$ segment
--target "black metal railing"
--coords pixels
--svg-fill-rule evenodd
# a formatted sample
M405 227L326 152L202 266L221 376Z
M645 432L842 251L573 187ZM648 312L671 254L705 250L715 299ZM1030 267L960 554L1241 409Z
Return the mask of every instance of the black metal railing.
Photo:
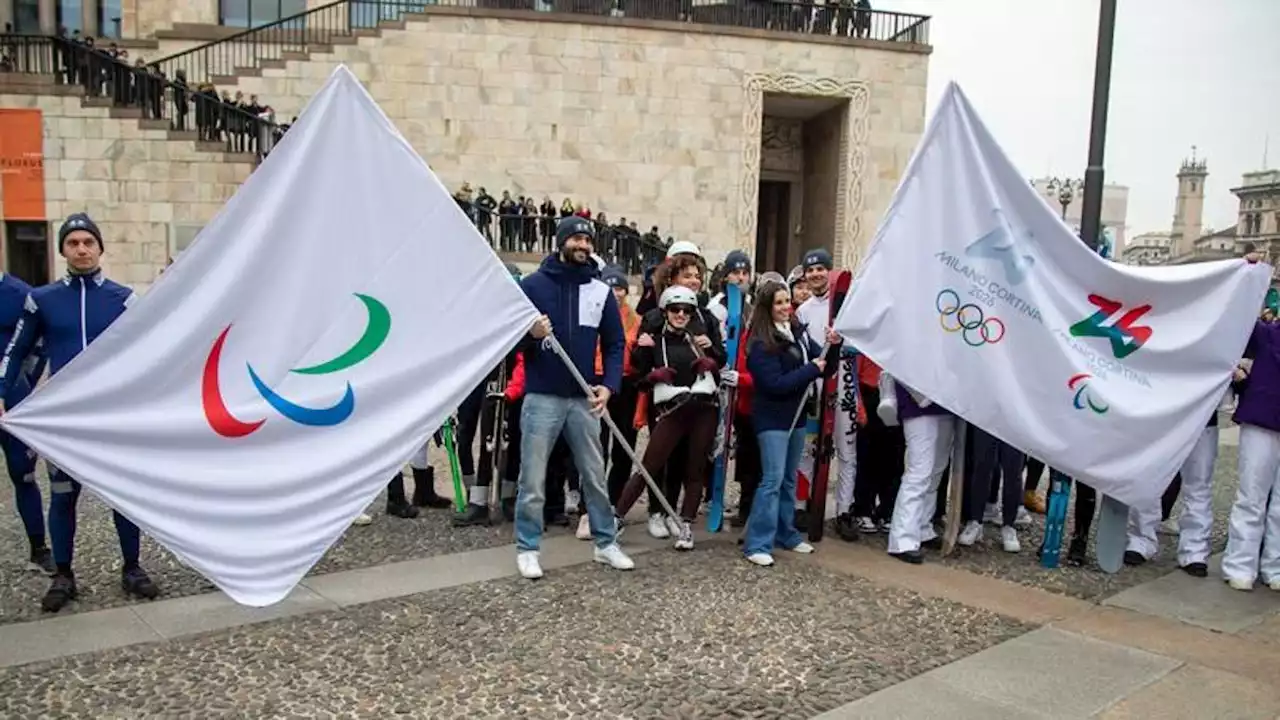
M170 78L181 68L191 82L206 82L237 75L240 70L260 67L263 61L286 60L287 54L327 50L329 45L379 27L379 23L400 21L405 14L429 12L431 8L488 9L542 14L547 13L680 22L694 24L775 30L795 34L849 37L897 43L928 44L928 16L858 8L852 2L823 4L785 0L601 0L438 0L431 2L400 0L341 0L252 28L153 62Z
M455 195L454 199L496 251L509 253L520 252L544 255L555 250L555 230L557 222L568 214L565 210L556 210L546 213L539 207L534 207L521 214L500 210L496 204L468 201ZM608 263L619 266L629 274L640 274L645 267L661 262L665 258L668 244L652 234L641 234L637 228L621 224L614 225L592 217L591 221L596 230L595 253Z
M211 85L203 88L192 86L180 75L171 79L154 66L131 66L95 47L62 37L19 35L0 35L0 72L30 74L51 78L57 85L80 87L85 97L108 99L112 107L138 110L141 120L167 121L166 129L181 131L195 131L197 141L222 144L226 152L253 153L260 158L266 155L285 130L262 113L253 112L216 94Z

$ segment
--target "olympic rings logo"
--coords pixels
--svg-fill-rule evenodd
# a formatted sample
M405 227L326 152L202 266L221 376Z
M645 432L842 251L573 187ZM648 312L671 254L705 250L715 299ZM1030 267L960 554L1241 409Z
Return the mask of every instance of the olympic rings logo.
M986 317L982 308L974 303L962 303L959 294L954 290L948 288L940 291L935 299L935 306L940 315L940 324L943 330L950 333L959 332L966 343L973 347L998 343L1003 340L1006 330L1005 324L997 317Z

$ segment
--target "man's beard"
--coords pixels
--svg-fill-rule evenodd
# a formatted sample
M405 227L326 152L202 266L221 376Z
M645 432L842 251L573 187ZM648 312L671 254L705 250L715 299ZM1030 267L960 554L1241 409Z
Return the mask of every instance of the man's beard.
M564 249L561 254L562 261L575 265L587 265L590 261L590 254L582 250L572 250ZM576 257L578 253L582 253L582 259L580 260Z

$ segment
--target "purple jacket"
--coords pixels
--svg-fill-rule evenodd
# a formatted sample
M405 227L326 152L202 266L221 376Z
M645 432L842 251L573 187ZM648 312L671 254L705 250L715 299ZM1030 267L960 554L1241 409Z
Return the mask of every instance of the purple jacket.
M1258 320L1245 349L1245 357L1252 357L1254 362L1247 380L1243 383L1234 419L1239 424L1249 424L1280 433L1280 324L1268 324Z
M898 416L901 423L909 419L925 416L937 416L950 414L950 412L936 403L932 403L926 407L921 408L908 391L904 385L895 379L895 388L898 406Z

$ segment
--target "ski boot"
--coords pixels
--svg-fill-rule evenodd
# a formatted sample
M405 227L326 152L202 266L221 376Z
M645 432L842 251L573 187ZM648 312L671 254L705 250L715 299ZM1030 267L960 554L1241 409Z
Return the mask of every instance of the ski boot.
M29 558L29 566L32 570L41 572L48 576L54 576L56 569L51 552L48 547L41 545L31 548Z
M860 532L851 514L846 512L841 514L835 519L834 524L836 532L841 539L847 542L856 542L860 537Z
M44 596L41 602L43 612L55 613L61 610L68 603L78 597L78 590L74 575L68 571L64 573L60 572L54 575L49 589Z
M459 513L455 513L451 522L453 527L491 526L489 510L487 506L471 503L469 503L464 511Z
M419 514L418 508L408 502L405 495L403 475L397 471L388 484L386 511L388 515L408 519L416 518Z
M422 507L432 509L443 509L451 507L452 503L447 499L440 497L436 492L434 484L434 467L428 467L424 469L412 468L414 484L413 500L412 505L416 507Z
M1128 549L1123 556L1123 564L1127 566L1140 566L1146 563L1147 559L1139 553Z
M1083 566L1087 564L1087 539L1076 536L1071 539L1067 555L1067 560L1069 564L1078 567Z
M160 592L158 587L140 566L123 569L121 583L123 591L128 595L150 600L159 596Z

